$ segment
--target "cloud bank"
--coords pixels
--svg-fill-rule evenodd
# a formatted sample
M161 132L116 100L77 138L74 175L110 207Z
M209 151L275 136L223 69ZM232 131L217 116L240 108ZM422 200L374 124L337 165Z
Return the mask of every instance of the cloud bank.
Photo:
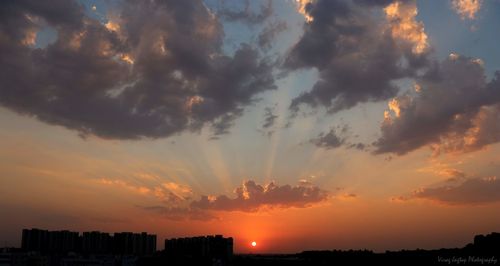
M231 56L222 53L224 31L220 22L201 1L192 0L180 1L124 1L105 24L88 17L76 1L13 1L7 0L0 7L0 104L19 113L31 116L48 123L62 126L77 131L83 135L96 135L104 138L129 139L166 137L187 130L198 130L204 126L212 126L215 135L227 133L233 120L241 116L245 107L255 100L254 96L261 92L275 89L271 61L261 57L256 49L244 44ZM55 42L43 48L34 48L36 34L44 28L52 28L58 33Z
M308 182L301 182L295 186L286 185L280 186L273 182L261 186L252 180L248 180L234 190L236 198L230 198L224 195L216 196L202 196L199 200L194 201L190 204L191 208L207 210L230 211L255 211L263 207L280 208L303 208L308 207L316 203L319 203L328 199L329 193Z
M389 152L401 155L426 145L431 145L436 152L465 152L477 150L500 140L498 123L500 118L500 80L500 75L498 71L492 81L487 82L482 61L477 59L451 54L447 59L434 65L426 74L416 80L416 95L409 93L396 97L389 102L389 109L386 113L381 128L382 135L374 144L376 153L385 153Z
M300 1L299 10L305 14L308 19L304 24L304 33L286 57L283 67L289 70L296 70L306 68L316 68L319 72L319 79L310 90L293 99L289 109L296 114L302 105L314 108L321 107L332 113L353 107L359 103L386 100L396 95L399 89L392 81L407 77L413 77L418 69L426 65L428 48L427 40L422 23L415 20L417 12L415 1L396 1L389 5L389 1L340 1L318 0L316 1ZM386 18L377 16L375 11L386 12Z
M436 187L432 187L422 188L413 192L409 197L404 196L397 198L404 201L414 199L425 199L448 205L476 205L500 202L500 180L495 177L489 177L485 178L468 178L461 181L451 181Z
M279 185L274 182L261 185L252 180L248 180L234 190L234 197L229 197L225 195L212 196L202 195L198 200L184 201L188 205L176 204L180 202L165 202L169 204L153 206L137 206L147 211L152 211L167 219L180 220L186 219L203 220L208 220L217 219L216 212L231 212L235 211L246 212L254 212L265 209L307 208L326 201L332 196L329 192L318 187L307 181L302 180L296 186L288 185ZM351 199L357 196L351 193L345 193L338 198L342 199Z

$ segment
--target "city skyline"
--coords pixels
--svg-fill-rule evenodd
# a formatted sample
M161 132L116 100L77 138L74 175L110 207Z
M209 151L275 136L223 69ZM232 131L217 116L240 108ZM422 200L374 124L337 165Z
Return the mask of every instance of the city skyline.
M0 245L21 247L19 232L26 227L79 232L155 232L159 246L164 240L189 236L223 235L234 238L234 253L293 253L305 250L366 249L375 251L464 247L476 235L500 231L500 82L500 34L500 1L468 0L264 0L253 1L203 0L60 0L54 1L10 0L0 2L0 218Z

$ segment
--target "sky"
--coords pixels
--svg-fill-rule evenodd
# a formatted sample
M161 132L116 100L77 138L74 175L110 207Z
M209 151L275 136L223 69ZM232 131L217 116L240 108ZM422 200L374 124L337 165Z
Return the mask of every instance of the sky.
M163 248L164 238L218 234L234 237L236 253L285 253L316 249L369 249L377 251L423 248L462 247L476 235L500 230L500 157L500 59L498 27L500 23L500 1L468 0L263 0L259 1L189 0L184 1L164 0L58 0L54 1L8 0L0 2L0 218L0 246L20 246L22 228L58 230L121 232L148 232L158 234L158 248Z

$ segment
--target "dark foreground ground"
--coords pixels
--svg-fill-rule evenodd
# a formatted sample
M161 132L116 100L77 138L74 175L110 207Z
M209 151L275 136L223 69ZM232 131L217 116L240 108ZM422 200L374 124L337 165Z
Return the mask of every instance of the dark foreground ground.
M474 238L474 242L462 248L431 250L412 250L390 251L383 253L377 253L367 250L356 250L342 251L336 250L314 251L306 251L295 254L236 254L227 258L207 258L193 257L188 255L170 254L164 251L160 251L148 256L122 256L102 254L98 255L80 254L47 254L23 251L18 249L6 249L0 250L0 266L12 265L83 266L91 266L106 265L110 266L127 265L164 266L177 265L192 265L251 266L256 265L263 266L270 265L274 266L287 265L293 266L338 265L500 265L500 233L492 233L485 236L479 235Z

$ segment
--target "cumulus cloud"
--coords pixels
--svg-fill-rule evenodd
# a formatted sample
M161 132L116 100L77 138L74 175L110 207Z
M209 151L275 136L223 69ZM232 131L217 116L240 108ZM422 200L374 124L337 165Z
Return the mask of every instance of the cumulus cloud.
M484 71L482 61L462 56L452 54L441 63L436 63L429 71L417 80L419 91L414 95L409 93L395 98L389 102L389 109L385 114L381 129L382 135L374 144L376 153L385 153L390 152L401 155L426 145L431 145L437 154L441 152L466 152L480 149L488 145L500 141L498 124L499 118L500 84L498 71L493 81L487 82Z
M313 0L295 0L295 5L298 13L304 16L306 22L310 22L314 19L313 18L309 13L309 9L311 8Z
M427 41L428 38L425 32L423 23L416 21L416 16L418 13L417 7L415 1L409 1L405 2L401 1L395 1L384 8L387 19L390 24L391 32L394 38L405 40L412 44L412 50L414 53L421 54L429 49L429 45Z
M193 209L225 211L255 211L263 207L278 208L288 208L292 207L299 208L304 208L327 200L329 196L328 192L308 182L301 182L297 185L293 186L289 185L285 185L281 186L273 182L263 185L257 184L255 181L250 180L243 182L242 186L236 188L234 192L236 197L234 198L227 197L226 195L214 196L202 196L198 201L194 201L189 205Z
M463 19L475 19L477 13L478 13L480 9L482 4L482 0L452 0L452 6L453 8L459 16Z
M489 177L485 178L469 178L459 182L452 182L454 183L447 182L435 187L422 188L413 192L410 196L402 196L395 198L396 200L403 201L414 199L425 199L451 205L474 205L491 203L500 201L500 180L495 177Z
M19 113L32 116L42 121L75 130L84 135L95 135L106 138L128 139L165 137L187 130L198 130L204 126L212 126L216 135L227 133L234 120L243 114L242 110L255 100L254 96L263 91L275 89L271 62L260 56L257 50L247 45L242 45L231 57L222 53L223 29L217 17L212 14L201 1L194 0L180 1L143 1L129 0L121 3L114 17L104 24L87 16L77 1L56 1L46 2L22 0L2 3L0 10L0 104ZM57 31L57 40L44 48L35 48L32 44L33 34L44 27L51 27Z
M423 24L415 21L416 7L414 1L398 1L388 6L388 1L346 1L318 0L299 5L312 20L304 24L304 34L287 55L284 64L284 69L293 70L307 68L316 68L319 72L319 79L310 90L293 99L290 108L295 114L301 105L306 105L313 108L322 107L331 113L350 108L361 102L386 100L396 95L399 89L392 81L399 79L414 76L417 70L427 65L427 44ZM387 17L378 16L374 9L387 12Z
M329 199L332 195L327 191L322 189L305 180L300 180L298 184L294 186L288 185L279 185L274 182L261 185L252 180L248 180L234 190L234 197L229 197L225 195L211 196L202 195L198 200L186 201L180 204L176 204L179 202L164 202L166 205L144 206L136 206L144 210L156 213L167 219L176 220L209 220L218 219L216 212L222 211L227 212L237 211L246 212L255 212L264 209L307 208L323 202ZM338 199L345 200L356 198L358 196L352 193L344 193L338 196Z

